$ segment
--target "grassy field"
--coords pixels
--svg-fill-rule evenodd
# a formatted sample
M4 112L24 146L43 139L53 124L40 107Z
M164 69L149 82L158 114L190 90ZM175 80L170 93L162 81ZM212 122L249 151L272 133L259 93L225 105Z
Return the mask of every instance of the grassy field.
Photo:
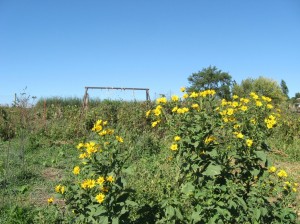
M166 130L154 131L145 118L146 111L154 106L152 102L132 102L110 101L94 102L86 112L82 109L80 100L74 99L48 99L45 105L43 100L39 102L32 108L17 107L1 108L2 117L0 122L1 126L0 159L0 223L61 223L70 221L72 214L64 208L63 200L57 202L57 206L63 208L58 211L52 206L48 206L47 199L53 195L55 186L60 182L67 183L71 181L73 165L78 161L78 151L75 145L90 138L90 130L95 122L99 118L106 120L124 137L126 149L131 151L127 166L131 173L136 172L136 176L128 175L128 184L138 190L135 194L142 195L144 202L149 200L158 201L165 194L164 187L173 181L172 173L177 171L165 161L172 156L168 150L162 150L168 147L167 142L168 134ZM277 167L285 169L293 178L295 182L300 183L300 147L299 114L285 112L284 118L287 122L272 136L267 140L271 150L269 156ZM300 198L298 194L297 208L299 212Z

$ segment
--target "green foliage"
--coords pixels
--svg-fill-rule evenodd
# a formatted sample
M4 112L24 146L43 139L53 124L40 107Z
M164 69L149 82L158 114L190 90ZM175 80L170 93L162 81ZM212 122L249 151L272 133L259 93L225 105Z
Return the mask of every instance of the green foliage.
M191 85L188 89L189 92L197 91L201 91L209 89L214 89L217 93L217 95L221 98L230 99L231 88L232 84L232 77L227 73L217 69L215 66L210 66L206 68L204 68L200 71L196 73L194 73L188 77L188 80Z
M185 100L173 101L156 105L152 102L136 102L102 101L85 111L78 105L49 104L28 108L24 110L18 107L4 108L12 131L16 134L14 138L0 144L0 195L2 202L0 223L7 223L15 211L13 205L19 206L24 216L34 214L33 223L64 223L79 222L91 215L90 220L99 218L97 214L98 207L104 206L105 202L97 203L92 189L88 189L89 198L82 193L84 203L91 202L92 206L85 210L87 216L79 218L81 211L73 214L71 205L77 208L79 201L66 207L63 200L76 194L82 189L80 184L85 180L84 175L93 175L88 168L76 177L71 171L76 165L83 167L73 144L80 142L88 143L92 141L99 142L102 137L90 131L100 117L108 121L115 134L110 136L113 143L116 133L125 138L123 143L118 142L107 150L120 147L121 152L115 155L120 162L115 163L116 167L112 166L97 166L97 172L103 172L113 176L115 180L112 184L110 195L105 198L112 202L112 211L126 223L193 223L199 223L216 213L220 214L216 219L225 221L235 219L235 222L242 223L247 219L255 223L250 217L266 216L272 213L268 219L260 219L267 223L271 220L275 222L293 223L294 212L290 212L295 209L293 186L294 182L288 177L279 178L277 172L269 173L263 161L269 162L268 154L273 152L273 148L287 154L286 161L300 161L298 128L299 116L295 113L291 113L283 107L280 119L276 114L276 122L267 132L261 131L266 124L261 115L261 110L274 111L277 115L277 110L267 107L268 103L260 98L263 103L262 107L255 106L256 100L251 101L251 107L238 120L244 119L249 121L240 127L245 138L247 133L257 132L261 139L269 140L250 158L259 158L261 164L257 170L262 170L262 176L258 177L249 190L239 182L226 179L227 184L218 182L224 174L223 165L215 154L222 150L221 145L228 144L231 137L233 148L246 147L245 139L239 139L228 129L234 127L234 122L227 113L238 99L228 104L217 99L208 100L208 94L198 106L192 101L198 99L198 93L191 98L191 93ZM183 175L181 162L176 155L181 149L183 141L189 149L208 149L205 154L201 151L201 159L208 163L199 167L200 160L187 166L185 172L194 172L198 169L204 179L201 191L197 190L198 185L193 182L195 175ZM59 181L65 188L64 194L58 193L54 205L46 208L47 197L51 197L55 184ZM257 128L252 131L249 119L246 114L259 118L261 122L256 124ZM127 202L119 206L118 199L124 192L128 197ZM224 143L216 146L217 139L213 138L209 140L209 136L218 137L223 136ZM177 131L182 129L181 141L172 140ZM285 196L284 202L269 201L278 197ZM240 199L244 192L249 192L244 203ZM190 158L186 158L186 164L192 163L196 153ZM176 151L168 149L175 143L179 144ZM109 217L116 222L117 218L106 213L101 216ZM221 108L226 108L226 116L219 114ZM180 113L172 111L177 104ZM151 110L147 119L144 115L147 110ZM21 123L21 114L28 119ZM203 143L203 136L207 137L208 144ZM265 153L259 152L272 148L271 152ZM235 175L243 176L241 172L231 172ZM124 215L120 215L120 206L124 209ZM249 194L261 195L262 200ZM257 210L254 205L267 208ZM205 135L201 130L212 132ZM226 124L222 130L220 122ZM210 108L204 115L204 108ZM259 171L253 170L253 177ZM23 124L24 130L17 129ZM219 104L219 111L213 111L213 108L217 109ZM246 202L247 210L242 206ZM154 115L159 111L161 112L159 116ZM260 141L253 141L253 146ZM236 210L240 210L239 214L232 211ZM229 219L227 212L232 212ZM251 175L245 171L244 176ZM184 107L190 109L186 113ZM292 186L284 184L288 181ZM100 159L101 164L107 164ZM216 223L213 218L210 223ZM157 121L157 126L152 124ZM200 117L196 117L198 111ZM274 184L266 184L272 181Z
M74 212L76 222L82 223L128 223L130 208L136 204L131 198L132 190L127 188L122 173L129 154L128 150L123 145L123 138L114 134L114 130L106 127L107 121L98 120L95 124L93 128L94 133L93 140L86 143L80 143L77 147L80 151L80 157L81 161L78 166L75 166L73 172L76 176L73 183L67 187L60 185L56 186L56 192L60 194L64 199L69 209Z
M11 117L9 113L10 109L8 108L6 108L0 107L0 139L4 140L5 141L10 139L14 137L15 135L14 128Z
M174 182L176 184L175 188L182 189L180 194L175 190L173 195L164 199L167 208L163 204L164 214L161 219L165 222L174 222L180 220L185 223L296 223L296 213L291 207L295 199L296 186L288 179L286 172L282 170L275 173L276 167L269 168L270 162L267 155L269 148L265 143L268 136L272 134L278 122L279 116L277 112L270 103L270 98L251 93L249 98L241 98L234 96L234 101L219 100L214 97L215 91L207 90L199 93L190 93L189 97L182 101L173 100L168 103L162 99L157 100L158 106L148 113L158 125L167 125L173 133L173 138L170 148L174 153L174 163L179 169Z
M282 79L280 83L281 89L284 95L288 98L290 97L288 95L289 91L289 90L285 81L283 80Z
M283 92L281 86L275 81L271 79L260 76L260 77L256 79L250 78L243 80L242 80L241 84L236 84L234 85L232 90L233 94L243 97L248 96L251 92L255 92L273 99L274 103L279 104L285 101L286 100L286 96Z

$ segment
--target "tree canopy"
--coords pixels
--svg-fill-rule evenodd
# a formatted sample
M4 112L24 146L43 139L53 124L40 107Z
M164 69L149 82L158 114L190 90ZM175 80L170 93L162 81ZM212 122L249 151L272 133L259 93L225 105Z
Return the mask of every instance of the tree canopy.
M264 77L260 76L260 77L256 79L250 78L243 80L242 80L241 84L236 84L234 85L232 90L233 94L241 96L249 96L250 92L255 92L268 97L272 98L275 103L279 103L285 100L286 100L286 96L283 92L281 87L276 81L269 78Z
M204 68L196 73L191 73L193 74L188 77L188 81L192 85L186 89L190 92L195 91L201 91L209 89L214 89L219 97L222 98L229 99L231 95L232 78L229 74L218 69L214 66L210 66L206 68Z
M289 90L285 81L283 80L282 79L280 85L283 93L288 99L289 97L288 95L289 91Z

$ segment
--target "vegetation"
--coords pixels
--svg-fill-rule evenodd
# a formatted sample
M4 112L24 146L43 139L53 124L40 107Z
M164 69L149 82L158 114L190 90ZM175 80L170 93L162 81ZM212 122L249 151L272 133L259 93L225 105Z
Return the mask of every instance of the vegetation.
M22 102L12 107L2 107L0 115L0 188L0 223L161 223L296 223L300 199L297 193L300 173L300 135L299 114L292 112L282 103L275 106L269 97L254 93L242 97L233 95L231 100L221 100L214 90L203 90L199 92L184 92L182 97L172 96L169 100L163 97L154 102L97 101L86 110L82 108L80 100L68 99L42 99L35 106L30 102L32 98L23 95Z
M221 99L224 98L228 100L231 96L232 78L229 74L218 69L214 66L209 66L196 73L194 73L188 77L188 80L191 85L188 89L189 92L197 91L201 91L209 89L214 89L217 93L217 94Z
M281 86L274 80L262 76L256 79L250 78L249 78L242 81L241 84L235 84L233 87L233 91L232 89L233 94L245 97L246 96L248 96L251 92L255 92L268 97L272 98L275 103L279 104L283 102L287 99L286 96L282 90Z

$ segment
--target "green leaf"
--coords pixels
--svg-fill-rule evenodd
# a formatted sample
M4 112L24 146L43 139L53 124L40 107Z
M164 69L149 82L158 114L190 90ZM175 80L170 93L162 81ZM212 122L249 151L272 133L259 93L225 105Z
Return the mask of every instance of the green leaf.
M108 217L106 217L102 216L101 218L100 216L99 223L104 224L109 224L108 219Z
M234 201L230 200L228 201L229 207L230 208L232 208L236 209L237 207L237 205Z
M117 218L113 218L112 220L112 224L119 224L119 218L115 217Z
M199 213L199 212L194 211L191 216L191 221L192 219L193 223L197 223L197 222L201 221L201 217Z
M98 207L95 209L95 210L93 215L96 216L98 216L106 212L105 208L102 206Z
M178 220L183 220L183 216L179 209L177 208L175 208L175 213Z
M181 192L187 195L192 194L195 189L195 188L192 183L193 182L189 182L185 183L182 187Z
M136 206L139 205L135 202L130 200L126 200L125 204L126 203L128 205L132 206Z
M237 199L239 203L243 208L246 212L247 209L247 206L243 198L241 197L237 197Z
M260 172L260 170L259 169L255 169L251 171L251 173L254 177L258 175Z
M268 212L268 211L265 207L261 207L260 209L262 217L263 216L265 216Z
M221 173L222 167L219 165L209 164L205 171L204 170L203 175L209 176L213 176L218 175Z
M260 209L256 208L254 211L254 216L256 221L259 221L261 214L261 213Z
M129 175L133 175L135 172L135 170L133 166L129 166L129 167L123 169L122 172L128 174Z
M257 158L258 158L265 163L267 159L267 156L265 152L263 151L254 151L255 155L256 153Z
M166 215L168 218L172 218L175 214L175 211L173 207L169 205L169 206L166 207Z
M205 152L208 154L212 157L217 157L218 155L218 153L216 149L214 149L211 151Z

